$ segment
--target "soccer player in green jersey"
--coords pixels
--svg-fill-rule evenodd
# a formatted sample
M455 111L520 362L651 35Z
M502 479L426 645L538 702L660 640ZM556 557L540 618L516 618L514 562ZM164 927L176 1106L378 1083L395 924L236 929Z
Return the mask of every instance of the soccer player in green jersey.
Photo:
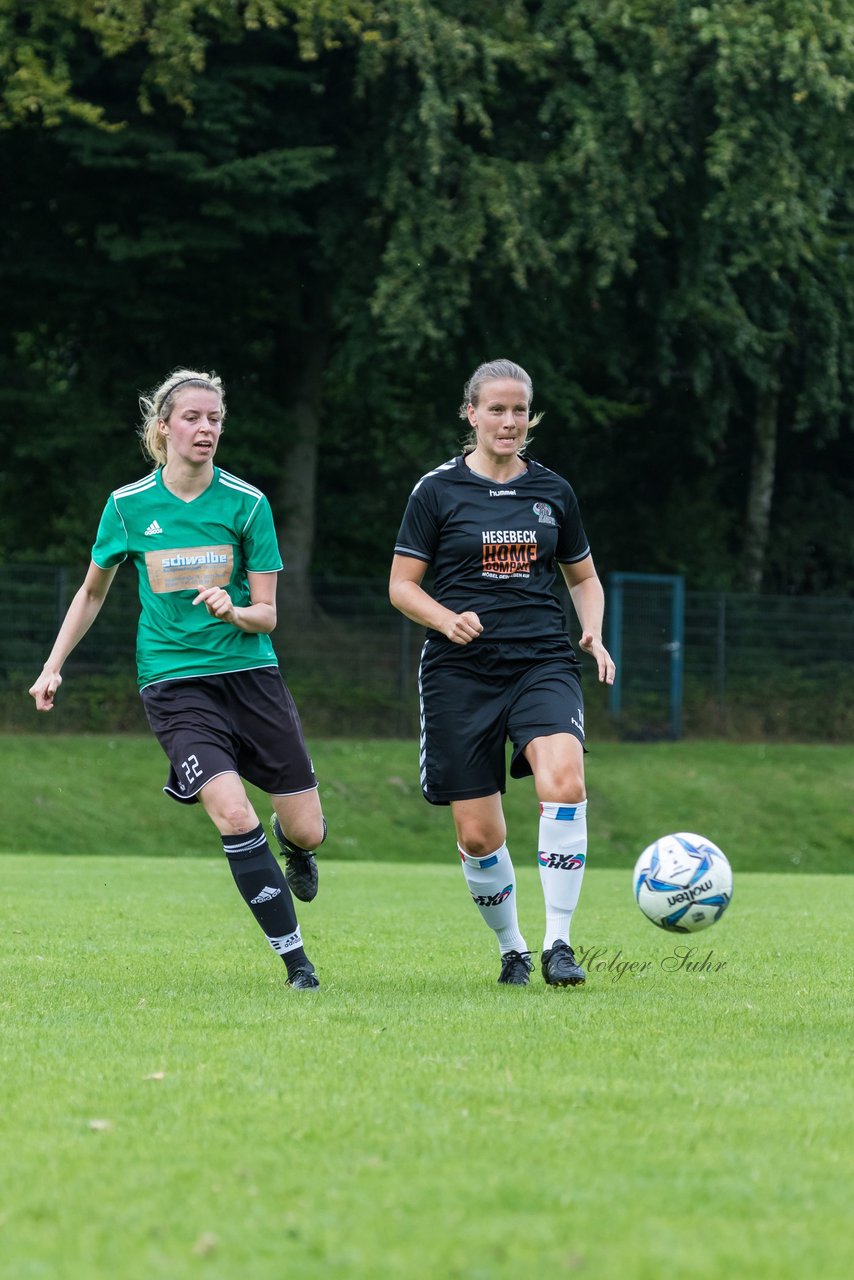
M98 616L120 563L130 559L137 570L141 610L137 636L138 681L147 718L171 765L164 791L182 804L201 802L219 832L236 885L272 947L283 958L291 988L316 989L320 983L305 951L291 893L308 902L316 895L318 876L314 853L326 833L315 776L294 702L280 675L270 636L276 624L276 578L282 567L270 506L259 489L213 464L225 417L224 389L218 376L181 368L140 403L143 413L141 441L154 466L152 473L112 493L104 509L85 580L72 601L41 674L29 691L40 711L52 710L64 662ZM244 778L271 796L273 836L285 858L285 873L274 856L242 782Z
M533 776L539 804L538 861L545 906L545 929L540 969L547 984L559 987L582 985L586 978L570 944L570 925L579 897L587 853L583 702L579 662L569 639L564 611L553 590L557 567L566 581L582 631L579 647L594 659L599 681L613 683L615 667L602 642L604 599L573 490L565 479L523 455L531 421L532 382L526 371L512 361L498 360L480 366L466 385L460 413L471 431L464 452L422 477L411 494L397 538L390 580L390 600L401 612L428 629L419 669L422 791L429 803L450 805L465 882L483 918L497 937L501 958L499 983L526 986L534 963L518 924L515 873L508 848L501 796L506 783L505 746L512 741L511 777ZM431 595L421 585L429 564L435 577Z

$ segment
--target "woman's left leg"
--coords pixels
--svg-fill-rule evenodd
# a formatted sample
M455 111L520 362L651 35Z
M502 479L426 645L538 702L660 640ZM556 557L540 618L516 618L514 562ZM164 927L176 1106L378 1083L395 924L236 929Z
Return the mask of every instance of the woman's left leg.
M581 985L587 977L576 961L570 943L571 922L579 900L587 853L586 795L582 743L568 732L533 738L523 750L533 772L540 811L538 849L538 863L545 904L545 927L542 962L543 977L551 985Z
M271 830L279 851L285 859L285 877L294 896L305 902L313 901L318 892L319 874L315 851L326 839L327 825L323 815L317 788L291 795L270 795L274 812L271 819Z

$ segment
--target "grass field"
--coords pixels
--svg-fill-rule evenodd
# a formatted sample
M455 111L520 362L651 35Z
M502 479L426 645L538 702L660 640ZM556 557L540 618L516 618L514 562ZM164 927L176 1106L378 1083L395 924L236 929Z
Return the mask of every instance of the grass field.
M589 870L573 941L588 954L589 982L582 990L498 988L495 950L454 866L326 862L317 901L302 910L303 927L324 986L318 993L294 993L240 900L221 859L8 855L3 859L2 1006L0 1273L5 1280L277 1279L281 1276L493 1280L580 1275L617 1280L840 1277L849 1275L852 1147L849 936L854 880L841 876L737 875L733 905L720 924L692 940L660 933L640 917L624 871ZM521 918L532 947L541 943L541 898L535 870L519 870ZM675 948L697 944L692 970Z
M722 846L738 871L850 873L854 867L854 746L735 744L693 741L671 744L593 744L587 762L592 867L631 867L645 844L674 830L697 830ZM166 775L164 755L152 737L35 735L0 735L0 770L5 781L5 827L29 848L45 852L152 855L167 854L210 856L218 851L217 839L199 806L180 808L160 792ZM324 856L345 860L445 862L455 854L448 811L425 804L418 789L416 742L327 740L311 744L331 834ZM536 836L536 804L531 781L511 782L505 801L512 849L517 854ZM267 817L267 801L258 797L259 813Z
M595 746L588 758L591 858L573 939L590 975L583 990L497 987L497 949L469 899L456 861L448 813L420 800L413 742L322 742L313 747L330 827L318 900L300 911L308 948L322 978L321 992L295 993L238 896L205 816L163 798L164 759L151 739L31 735L0 737L0 761L5 777L0 1019L0 1277L4 1280L277 1280L284 1275L351 1280L521 1280L579 1275L614 1280L797 1280L848 1276L852 1163L849 924L854 906L854 749L697 743ZM720 924L693 939L661 933L644 920L631 898L630 867L648 840L676 829L697 829L723 845L735 867L735 901ZM542 901L534 860L535 804L530 783L512 783L506 806L519 883L521 922L532 949L542 942Z

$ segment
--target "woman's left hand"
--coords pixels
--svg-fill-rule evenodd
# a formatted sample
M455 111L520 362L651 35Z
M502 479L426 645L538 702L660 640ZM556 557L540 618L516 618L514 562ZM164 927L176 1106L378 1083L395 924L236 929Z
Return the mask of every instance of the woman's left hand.
M591 655L597 664L599 681L610 685L614 683L616 669L613 660L600 639L591 632L585 632L580 639L580 648Z

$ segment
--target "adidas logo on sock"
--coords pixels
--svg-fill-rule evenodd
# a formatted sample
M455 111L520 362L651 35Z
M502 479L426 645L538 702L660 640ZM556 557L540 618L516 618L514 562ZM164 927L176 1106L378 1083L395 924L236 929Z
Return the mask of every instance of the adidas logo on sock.
M284 935L280 937L270 937L268 934L268 940L271 946L278 954L283 955L290 951L302 946L301 932L298 926L296 931L289 935Z
M157 520L155 518L145 531L143 536L152 536L163 533L163 531Z
M269 886L265 886L256 897L251 900L251 905L261 904L270 901L281 894L281 889Z

